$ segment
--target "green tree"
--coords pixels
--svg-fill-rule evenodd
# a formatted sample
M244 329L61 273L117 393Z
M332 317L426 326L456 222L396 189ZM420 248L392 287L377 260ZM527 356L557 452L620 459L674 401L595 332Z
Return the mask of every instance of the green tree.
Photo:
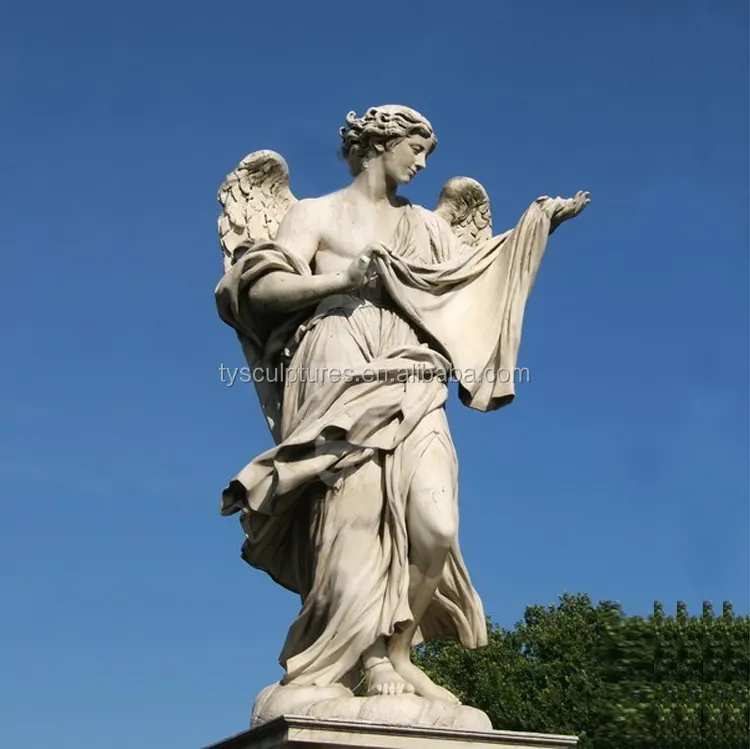
M701 616L689 616L684 603L678 603L676 616L665 616L662 604L655 603L653 617L627 616L618 604L604 601L594 606L589 596L564 594L554 606L530 606L512 631L488 623L489 646L478 651L467 651L448 641L429 642L417 650L416 661L437 681L452 690L466 703L486 711L497 728L580 735L580 749L747 749L750 730L748 718L748 685L750 678L750 619L735 615L727 602L719 616L707 602Z

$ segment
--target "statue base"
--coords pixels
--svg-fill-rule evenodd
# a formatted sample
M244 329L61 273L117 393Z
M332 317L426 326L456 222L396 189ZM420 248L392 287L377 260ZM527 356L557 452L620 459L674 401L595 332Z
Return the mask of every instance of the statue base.
M252 712L251 729L288 715L323 720L339 720L390 725L438 727L479 731L492 731L492 726L489 718L483 711L458 703L429 699L411 694L367 696L357 696L341 683L323 687L311 686L281 685L277 683L264 688L256 698Z
M371 722L313 718L309 716L282 716L262 725L213 745L206 749L324 749L328 747L340 749L561 749L575 746L578 740L576 736L570 736L502 731L483 731L438 727L396 725Z

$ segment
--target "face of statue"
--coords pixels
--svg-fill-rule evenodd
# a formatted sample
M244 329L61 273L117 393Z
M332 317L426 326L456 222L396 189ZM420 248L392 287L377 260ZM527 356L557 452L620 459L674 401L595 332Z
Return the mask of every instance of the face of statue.
M412 135L405 138L386 150L381 156L386 177L397 184L404 184L410 182L417 172L425 168L427 156L431 145L431 140L420 135Z

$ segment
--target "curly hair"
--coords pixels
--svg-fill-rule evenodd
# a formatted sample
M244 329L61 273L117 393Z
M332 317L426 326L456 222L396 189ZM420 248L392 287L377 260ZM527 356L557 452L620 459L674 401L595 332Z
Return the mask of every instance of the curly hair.
M358 117L354 111L349 112L346 118L346 125L339 129L343 142L340 152L341 157L348 162L351 173L356 176L364 167L364 163L368 157L372 157L395 145L403 139L413 135L419 135L431 141L428 154L435 150L437 140L432 125L422 114L408 107L397 105L385 105L369 108L362 117Z

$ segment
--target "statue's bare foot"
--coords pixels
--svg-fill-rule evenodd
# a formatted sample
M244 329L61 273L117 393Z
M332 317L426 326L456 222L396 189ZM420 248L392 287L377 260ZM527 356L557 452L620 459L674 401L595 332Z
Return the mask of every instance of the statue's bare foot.
M393 666L399 674L413 686L417 695L421 696L427 699L444 701L456 704L460 702L450 691L434 683L423 671L413 664L408 656L404 657L392 658Z
M388 659L384 659L383 661L367 669L367 695L396 695L404 693L415 693L415 687L401 676L394 668Z

